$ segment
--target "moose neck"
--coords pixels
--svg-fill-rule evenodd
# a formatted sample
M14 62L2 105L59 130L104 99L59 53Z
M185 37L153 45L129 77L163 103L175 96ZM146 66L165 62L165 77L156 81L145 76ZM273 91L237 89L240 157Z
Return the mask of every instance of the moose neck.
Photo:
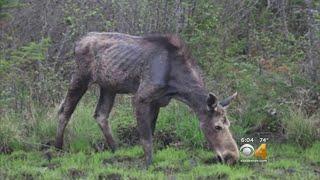
M206 101L208 96L208 92L207 91L204 87L196 85L192 85L188 86L184 85L181 85L181 87L177 87L178 92L176 98L181 101L183 102L193 109L198 116L200 116L207 109L207 105Z
M173 78L169 81L169 85L177 92L175 98L183 102L193 109L200 117L207 109L207 104L206 102L208 94L207 90L205 89L203 80L200 74L200 70L198 66L190 61L185 61L178 60L170 62L172 63L171 67L176 67L170 74Z

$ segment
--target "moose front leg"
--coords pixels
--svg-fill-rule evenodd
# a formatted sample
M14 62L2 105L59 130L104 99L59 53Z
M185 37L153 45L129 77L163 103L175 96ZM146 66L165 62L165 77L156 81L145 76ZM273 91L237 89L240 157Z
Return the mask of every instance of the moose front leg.
M146 165L147 168L152 162L153 145L152 144L152 133L151 124L155 115L155 108L152 104L148 103L142 103L138 101L135 102L136 110L136 115L137 121L141 144L143 147Z

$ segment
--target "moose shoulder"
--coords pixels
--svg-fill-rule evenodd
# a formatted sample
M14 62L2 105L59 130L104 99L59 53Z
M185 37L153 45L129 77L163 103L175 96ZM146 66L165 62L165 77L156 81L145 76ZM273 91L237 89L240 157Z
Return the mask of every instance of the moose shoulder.
M172 35L162 35L142 37L118 33L103 33L93 32L89 33L76 43L75 52L76 69L71 81L67 94L61 105L59 112L59 122L55 144L56 148L62 148L63 144L63 136L65 128L78 102L91 84L98 84L100 87L100 97L95 112L94 116L102 131L105 138L106 142L113 152L116 148L116 144L113 139L107 119L112 108L116 94L130 93L135 95L133 100L140 138L144 151L147 166L151 164L152 160L152 136L155 129L157 117L160 107L166 106L172 98L178 99L188 105L194 110L198 117L200 122L200 126L210 146L218 155L219 160L228 164L233 164L238 160L239 156L238 148L229 130L229 122L226 116L226 110L231 100L237 95L235 94L219 102L216 96L206 90L196 62L191 56L185 44L178 36Z

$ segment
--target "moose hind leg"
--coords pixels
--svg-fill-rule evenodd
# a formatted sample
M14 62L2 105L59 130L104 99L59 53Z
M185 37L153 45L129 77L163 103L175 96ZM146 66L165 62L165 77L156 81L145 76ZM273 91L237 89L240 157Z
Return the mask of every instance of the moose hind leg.
M102 131L106 141L107 146L108 145L112 152L114 152L116 149L116 144L112 136L112 134L107 120L110 112L113 106L115 95L114 93L111 93L101 88L100 91L100 96L99 101L96 108L94 116L99 126Z
M62 149L63 143L63 138L65 129L69 120L77 105L79 101L86 91L88 87L89 80L80 76L75 75L71 81L71 83L66 96L61 105L58 114L59 121L57 130L55 143L55 147L59 149Z

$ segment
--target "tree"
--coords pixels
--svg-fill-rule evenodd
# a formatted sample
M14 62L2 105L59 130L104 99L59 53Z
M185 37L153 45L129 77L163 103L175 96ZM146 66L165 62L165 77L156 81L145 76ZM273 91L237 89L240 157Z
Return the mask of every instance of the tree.
M306 70L308 74L313 82L320 82L319 70L320 66L320 43L319 39L320 31L320 24L317 24L315 20L315 13L320 14L319 10L316 9L313 5L313 4L312 0L305 0L306 6L307 20L308 28L307 37L308 41L307 54L307 65ZM320 7L320 6L318 3L319 7Z

